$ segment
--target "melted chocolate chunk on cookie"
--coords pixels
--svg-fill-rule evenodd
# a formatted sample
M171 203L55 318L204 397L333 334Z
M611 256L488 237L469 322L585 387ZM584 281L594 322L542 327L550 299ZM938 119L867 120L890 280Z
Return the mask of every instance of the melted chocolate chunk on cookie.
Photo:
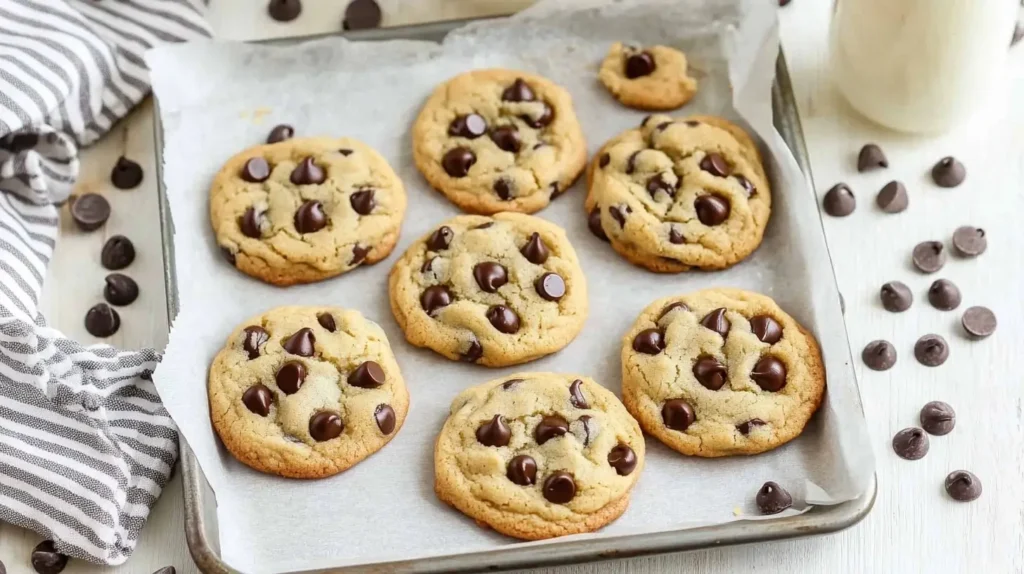
M243 348L248 354L250 360L260 357L260 347L269 340L269 333L263 328L259 326L247 326L243 332Z
M510 390L514 388L518 383L524 382L524 379L520 379L516 378L517 379L510 379L502 383L502 390Z
M756 188L747 178L742 175L737 174L733 176L744 189L747 193L747 198L753 197L756 193Z
M570 395L570 403L575 407L581 409L588 409L591 407L582 391L582 381L578 379L572 382L569 389Z
M454 237L454 232L447 226L442 226L435 231L427 240L426 245L429 250L437 252L447 249Z
M352 386L363 388L377 388L383 385L386 381L385 373L382 367L375 361L365 361L349 374L347 381Z
M728 163L722 155L713 152L706 155L700 162L700 169L718 177L725 177L731 174L731 169Z
M588 215L588 227L592 234L604 241L610 241L601 224L601 218L600 207L595 206Z
M322 313L317 315L317 319L319 324L326 330L332 333L336 331L336 323L333 316L328 313Z
M675 226L670 226L669 233L669 239L670 243L675 244L685 244L685 237L679 229Z
M315 200L308 200L302 204L296 212L294 218L294 224L298 233L313 233L322 229L327 226L327 218L322 203Z
M522 486L534 485L536 481L537 466L536 461L531 457L527 455L517 455L511 459L507 467L506 475L509 480L515 484Z
M566 294L566 286L562 277L555 273L546 273L535 281L535 291L544 299L550 301L558 301Z
M530 115L524 114L519 117L531 128L538 129L544 128L552 122L554 118L554 111L552 107L545 102L541 102L540 114Z
M363 189L353 193L350 197L350 203L354 211L361 215L369 215L373 210L376 205L375 198L375 189Z
M762 389L771 392L776 392L782 389L786 384L786 377L787 371L785 366L778 358L771 356L765 356L758 361L754 366L749 377Z
M609 212L613 219L618 223L620 227L625 227L627 216L632 213L632 208L627 205L616 205L609 208Z
M380 431L385 435L389 435L394 431L396 424L396 415L394 410L389 404L379 404L374 411L374 419Z
M665 347L665 342L663 333L658 329L653 328L643 330L635 336L632 345L633 349L638 352L651 355L656 355L662 351Z
M512 85L507 88L502 92L501 99L504 101L519 102L534 101L536 97L535 94L528 84L522 78L517 78Z
M509 308L503 305L494 305L487 310L486 315L489 322L500 332L507 334L513 334L519 331L520 327L520 320L517 314Z
M604 153L600 156L599 161L599 167L602 168L606 167L610 162L610 156L608 153Z
M502 126L493 128L490 132L490 137L497 147L502 150L513 153L518 153L522 142L521 137L515 126Z
M627 159L625 169L625 173L629 175L633 174L636 170L636 162L639 155L643 150L637 150L630 155Z
M470 168L475 164L477 159L475 154L468 148L460 146L452 149L445 153L442 159L442 166L447 174L452 177L457 178L465 177L468 173Z
M239 219L239 225L242 232L245 236L258 239L262 236L262 227L264 220L265 212L256 210L254 207L248 207Z
M694 205L699 221L705 225L710 226L720 225L729 217L731 210L729 202L725 199L716 195L702 195L695 200Z
M564 504L570 502L574 497L576 493L576 485L573 475L564 471L556 471L549 476L545 481L543 488L543 496L550 502L558 504Z
M466 351L461 354L460 359L464 362L474 363L482 357L483 353L483 349L480 343L474 339L470 343Z
M543 241L540 237L539 233L534 232L530 238L520 251L525 258L532 263L539 265L543 264L549 258L549 250Z
M630 79L634 79L652 74L656 68L656 64L653 54L647 51L632 54L627 57L625 61L624 69L626 77Z
M352 258L350 259L349 264L354 265L360 263L365 260L366 257L372 249L372 247L357 244L353 246L352 253Z
M420 298L421 306L428 314L432 315L435 311L448 305L452 302L453 298L451 293L447 287L439 285L429 287L423 291Z
M610 451L607 458L609 465L613 467L619 476L626 476L632 473L636 468L638 461L634 451L627 445L620 443Z
M323 169L315 163L312 157L306 157L295 167L290 176L291 183L297 185L307 185L323 183L326 179L326 175Z
M253 183L259 183L268 179L270 175L270 167L267 161L261 157L255 157L246 161L243 167L240 175L243 180Z
M744 435L748 435L756 428L767 424L763 420L756 418L744 422L737 425L737 429L740 433Z
M662 413L662 419L667 428L683 432L696 420L695 413L691 405L682 399L670 399L663 404Z
M243 394L242 401L248 410L262 417L268 416L273 399L273 395L269 388L261 384L256 384L247 389Z
M670 198L674 198L675 194L677 190L677 186L669 182L666 178L664 174L660 173L649 178L646 182L645 187L651 197L656 199L659 192L666 194Z
M752 333L761 341L768 344L773 344L779 341L782 337L782 329L778 322L771 317L766 315L759 315L750 319L750 325Z
M309 432L311 437L318 442L324 442L336 438L341 435L344 429L344 424L339 414L329 411L321 411L311 416L309 424Z
M494 181L492 188L499 198L506 201L511 200L515 195L515 185L514 181L504 177L500 177Z
M495 262L480 262L474 266L473 274L476 281L481 290L490 293L495 293L502 286L508 283L508 275L505 267Z
M289 337L283 344L284 350L290 354L307 357L313 356L314 352L315 336L310 328L303 327Z
M449 125L448 134L455 137L464 137L470 139L474 139L485 134L487 130L487 124L485 119L477 114L473 113L471 114L457 116Z
M697 380L701 385L710 390L719 390L725 385L727 377L727 371L726 366L720 363L715 357L709 356L703 356L698 358L693 367L692 371Z
M535 429L534 437L539 446L545 443L550 439L565 435L569 430L569 426L567 421L559 415L544 416Z
M476 437L479 443L485 446L491 446L498 447L507 446L511 437L511 430L501 415L495 415L490 421L486 422L479 426L476 432Z
M707 314L701 321L702 326L716 332L724 338L726 337L731 327L729 320L725 316L726 308L718 308Z
M301 387L305 380L307 374L305 366L301 362L295 361L291 361L284 364L278 371L275 378L278 387L287 395L295 394Z

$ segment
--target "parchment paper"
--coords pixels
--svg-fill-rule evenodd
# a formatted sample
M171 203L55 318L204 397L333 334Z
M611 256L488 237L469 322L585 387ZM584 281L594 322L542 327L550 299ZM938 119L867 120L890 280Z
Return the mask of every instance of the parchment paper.
M181 309L154 381L217 495L222 558L246 573L288 571L490 549L517 542L481 528L433 496L432 446L454 396L465 387L520 369L586 373L617 393L620 389L619 340L643 307L656 298L714 286L734 286L765 292L820 338L828 374L828 394L820 411L800 439L761 456L706 460L681 456L649 437L647 464L625 515L593 537L657 531L755 518L754 493L765 480L776 480L793 492L798 512L809 504L830 504L854 498L866 490L874 468L834 280L813 196L771 122L770 91L778 45L774 0L690 0L566 10L566 2L544 2L512 20L478 24L451 34L443 45L419 42L352 43L334 37L287 48L205 42L158 48L147 55L164 125L164 177L175 229L174 247ZM742 122L760 137L773 187L773 213L763 245L750 259L724 272L656 275L629 264L587 231L582 180L538 215L564 226L578 252L589 283L591 313L581 335L562 352L524 366L498 370L452 362L406 343L388 308L386 276L392 264L413 240L458 211L424 182L411 161L410 125L435 85L470 68L514 67L545 75L570 90L591 152L620 131L638 125L645 114L619 106L596 80L596 69L612 41L673 45L687 52L701 86L696 98L676 114L715 113ZM219 443L210 425L206 389L207 368L233 328L249 317L284 304L324 304L357 308L386 330L411 393L411 409L403 430L385 449L337 477L315 481L296 481L259 474L236 462ZM352 135L381 151L407 185L409 207L398 247L387 260L320 283L281 290L238 273L220 257L208 220L207 197L210 180L229 156L263 141L271 126L291 123L300 135Z

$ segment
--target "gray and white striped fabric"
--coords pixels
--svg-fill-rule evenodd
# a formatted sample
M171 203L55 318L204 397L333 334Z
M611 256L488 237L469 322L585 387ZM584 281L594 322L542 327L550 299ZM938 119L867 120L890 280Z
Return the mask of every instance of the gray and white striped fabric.
M154 43L185 40L210 35L198 0L0 0L0 520L33 530L55 542L58 551L73 557L108 565L122 564L134 549L147 516L169 478L177 456L177 432L148 377L160 359L154 350L122 352L105 345L83 346L48 327L38 309L45 273L57 239L58 217L56 205L68 198L78 173L77 148L95 142L150 91L141 53Z

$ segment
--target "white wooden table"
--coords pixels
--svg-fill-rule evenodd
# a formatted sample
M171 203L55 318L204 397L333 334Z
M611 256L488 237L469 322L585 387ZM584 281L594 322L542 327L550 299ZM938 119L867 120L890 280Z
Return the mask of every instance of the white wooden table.
M847 302L847 325L856 358L867 341L882 337L895 343L900 362L885 374L869 371L855 358L878 463L879 491L874 510L862 523L840 534L819 538L545 570L549 573L578 574L585 572L826 572L1024 572L1024 369L1019 358L1024 340L1024 160L1024 45L1013 52L1006 93L963 129L942 138L915 138L891 133L859 119L834 92L827 77L827 26L831 1L796 0L781 13L783 36L820 195L837 180L847 181L857 193L859 208L845 219L826 218L825 226L839 284ZM104 230L83 235L65 220L47 286L48 320L71 335L89 341L82 323L86 309L100 299L105 272L99 264L99 251L107 236L123 232L136 243L139 256L128 271L140 284L142 296L122 312L122 330L108 342L124 347L163 346L167 338L150 107L147 102L98 145L84 152L80 188L103 192L113 204L113 215ZM121 568L100 568L73 560L66 573L147 573L170 564L186 574L196 572L183 538L180 478L173 479L155 509L133 557ZM211 19L219 36L237 39L335 31L345 2L331 0L305 0L305 13L287 26L270 21L256 0L211 0ZM926 238L948 241L955 228L966 223L988 230L989 250L976 260L953 259L934 277L916 273L909 264L910 249ZM386 25L497 13L524 6L529 0L383 0ZM896 458L889 445L894 432L917 423L918 409L929 400L946 400L957 410L957 429L945 437L932 437L930 454L913 463ZM39 539L36 534L0 524L0 557L10 574L30 574L28 555ZM994 337L978 342L967 341L958 326L961 311L975 303L993 308L1001 323ZM941 490L945 474L963 467L979 475L986 489L981 499L965 505L951 501ZM951 357L944 366L930 370L914 362L912 348L919 335L939 332L951 343ZM950 153L964 160L968 170L967 183L952 191L931 186L926 173L937 159ZM147 178L140 188L126 193L108 184L109 167L122 152L143 164ZM910 191L910 209L901 215L884 215L872 205L875 192L890 179L902 179ZM938 276L950 278L962 289L965 301L958 311L942 313L928 306L927 285ZM899 316L883 311L876 295L882 282L904 280L914 291L915 306ZM881 144L893 166L887 171L857 174L854 165L857 150L869 140Z

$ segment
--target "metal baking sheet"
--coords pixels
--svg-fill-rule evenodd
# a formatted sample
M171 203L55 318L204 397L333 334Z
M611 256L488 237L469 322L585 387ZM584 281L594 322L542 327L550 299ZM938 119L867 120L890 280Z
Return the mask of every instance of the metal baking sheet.
M857 523L872 508L877 485L873 480L867 491L858 499L832 506L817 507L801 515L762 521L739 521L714 526L657 533L582 540L572 540L544 546L512 545L489 551L435 557L412 561L392 562L316 571L321 572L364 572L385 570L389 572L454 572L518 568L589 561L696 549L716 546L772 540L833 532ZM184 487L185 523L187 541L195 562L204 573L237 572L220 559L215 497L187 444L182 440L181 459ZM784 57L780 52L776 65L776 81L772 93L775 125L791 149L813 190L809 164ZM164 254L168 317L173 320L178 308L173 247L173 225L161 174L162 161L157 161ZM388 29L344 33L351 40L409 39L439 41L450 31L468 22L463 20ZM163 150L159 109L155 109L156 149ZM305 37L271 41L281 43L310 39Z

